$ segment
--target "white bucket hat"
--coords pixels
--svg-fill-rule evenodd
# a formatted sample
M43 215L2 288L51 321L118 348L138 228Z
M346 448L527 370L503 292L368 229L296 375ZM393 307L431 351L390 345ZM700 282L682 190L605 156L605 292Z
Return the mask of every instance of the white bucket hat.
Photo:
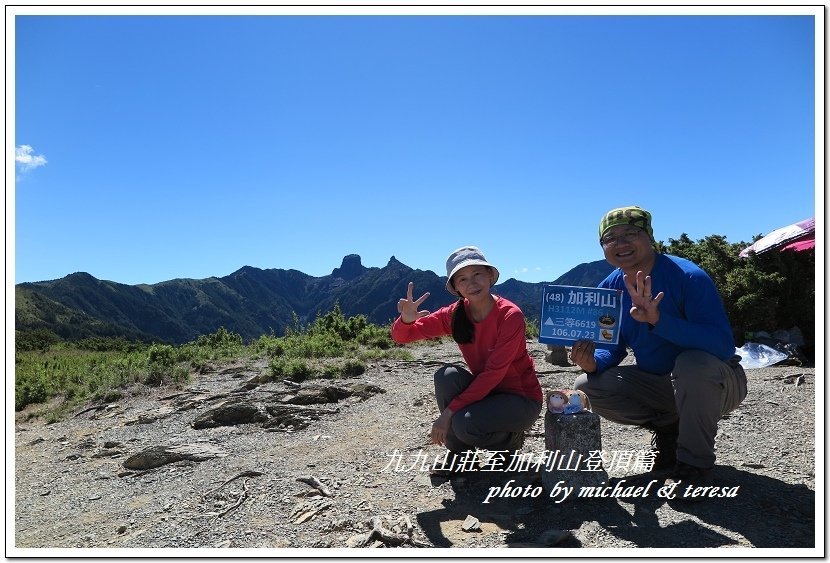
M494 272L493 286L498 281L499 275L498 269L489 263L488 263L480 249L474 246L465 246L454 251L448 258L446 262L447 276L446 289L452 294L457 296L460 295L453 287L450 281L455 273L466 266L476 265L489 266Z

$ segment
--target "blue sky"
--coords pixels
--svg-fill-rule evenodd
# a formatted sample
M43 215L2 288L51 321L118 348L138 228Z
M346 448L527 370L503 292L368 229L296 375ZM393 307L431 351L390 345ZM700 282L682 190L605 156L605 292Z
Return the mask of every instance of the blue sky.
M14 255L14 283L55 279L78 271L125 284L227 275L241 267L294 269L316 276L328 275L347 254L359 254L365 267L383 267L393 255L404 264L443 275L446 256L459 245L476 244L501 271L503 280L551 281L580 263L603 259L596 232L602 214L613 207L636 204L651 210L657 240L718 234L736 243L821 212L822 189L816 189L816 84L823 105L823 75L816 79L815 15L823 18L821 6L761 15L736 7L728 15L609 15L446 15L436 8L435 15L209 15L181 8L182 15L48 15L31 10L15 15L13 51L13 100L15 163L7 156L7 178L13 177L13 216L7 211L7 250Z

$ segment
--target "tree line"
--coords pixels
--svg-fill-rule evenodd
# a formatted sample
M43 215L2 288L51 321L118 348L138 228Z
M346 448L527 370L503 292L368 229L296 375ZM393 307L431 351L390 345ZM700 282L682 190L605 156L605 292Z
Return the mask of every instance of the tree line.
M744 243L729 243L723 236L712 235L695 242L685 234L676 239L669 239L668 244L657 243L658 251L689 259L703 268L712 278L722 297L735 339L736 346L742 346L755 332L764 331L771 333L777 330L798 327L804 335L805 343L803 351L810 360L814 359L813 350L815 335L815 249L799 251L789 250L781 251L773 250L757 255L752 252L748 258L741 258L738 253L748 245Z

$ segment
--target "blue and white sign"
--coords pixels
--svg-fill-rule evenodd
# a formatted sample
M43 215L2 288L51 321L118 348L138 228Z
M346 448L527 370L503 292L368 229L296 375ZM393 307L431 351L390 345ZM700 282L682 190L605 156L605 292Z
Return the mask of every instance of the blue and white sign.
M539 343L572 346L576 340L592 340L598 348L611 348L619 344L619 333L622 320L622 296L620 290L611 289L555 285L548 285L543 287Z

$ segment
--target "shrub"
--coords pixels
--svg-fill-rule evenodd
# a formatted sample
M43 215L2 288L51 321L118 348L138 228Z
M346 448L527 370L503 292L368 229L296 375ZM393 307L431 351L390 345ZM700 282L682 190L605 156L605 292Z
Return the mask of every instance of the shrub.
M243 340L241 335L227 330L221 326L215 333L199 336L196 341L182 346L182 349L190 356L187 358L195 364L203 363L207 360L215 360L234 357L241 355L243 348Z
M359 376L365 372L366 366L364 362L354 358L349 358L342 362L327 364L323 369L323 376L329 378L346 378Z
M98 352L111 351L127 352L140 350L147 345L136 342L129 342L123 338L95 337L90 337L78 341L74 344L78 349L92 351L100 351Z
M36 329L32 330L23 330L15 332L15 349L21 351L48 350L52 345L56 344L60 341L60 337L53 332L47 329Z
M117 398L125 387L137 383L150 386L177 385L188 380L192 369L207 365L211 360L234 358L257 354L269 358L272 376L301 381L314 376L335 377L353 377L366 371L365 360L384 358L412 359L411 352L393 345L388 328L371 325L362 314L346 319L338 304L331 311L318 317L307 329L303 329L295 313L293 327L287 330L285 336L263 335L246 348L240 336L222 327L212 334L202 335L192 342L176 346L163 343L144 344L96 337L73 343L55 342L48 332L32 332L16 336L18 344L15 361L15 407L17 411L30 404L41 403L58 396L65 398L57 411L46 415L57 419L83 401L90 400L108 401ZM314 370L310 361L323 365L326 358L348 358L341 361L330 362L328 367Z
M303 381L312 375L313 371L304 360L296 358L291 358L279 357L271 361L270 368L274 377L285 377L295 381Z
M148 362L151 366L166 367L171 366L176 362L174 346L162 344L153 344L148 350Z
M23 375L23 377L18 377L16 381L15 390L15 410L20 411L29 404L42 403L49 399L46 386L44 382L41 378Z
M696 263L709 274L719 291L732 327L736 345L743 345L745 333L763 330L771 333L778 329L788 329L797 325L802 331L809 348L814 339L815 313L815 249L797 252L790 250L781 252L773 250L759 255L751 254L746 260L738 255L749 244L744 242L729 244L723 236L711 235L694 243L685 233L678 239L669 239L669 245L657 244L663 252L686 258Z
M301 356L309 358L339 357L344 355L347 347L343 340L337 333L326 333L310 334L308 337L300 339L296 342L297 349L301 351Z
M376 325L368 325L359 332L356 339L359 343L372 348L377 348L383 350L390 350L395 344L391 337L389 327L380 327Z
M362 374L366 371L366 365L359 360L355 359L347 359L342 365L342 370L341 372L344 377L354 377L358 376Z
M243 342L242 337L238 334L228 331L224 327L220 327L215 333L207 335L202 335L198 337L195 343L198 346L219 349L238 348L242 346Z
M159 386L166 383L179 384L189 379L189 370L181 364L189 361L194 362L193 349L185 346L179 348L165 344L153 344L148 350L147 370L140 382L150 386Z
M267 357L273 358L285 355L287 347L286 340L288 336L281 338L274 337L273 335L264 335L252 343L252 348L258 353Z
M528 339L534 339L538 338L540 332L539 327L539 320L531 318L525 317L525 337Z

